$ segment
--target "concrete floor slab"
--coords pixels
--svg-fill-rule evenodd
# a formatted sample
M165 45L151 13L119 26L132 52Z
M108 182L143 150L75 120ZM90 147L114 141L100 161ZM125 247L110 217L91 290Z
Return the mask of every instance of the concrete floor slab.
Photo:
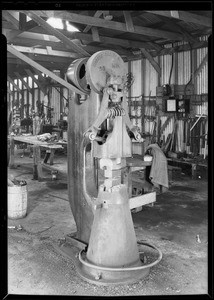
M137 240L151 243L158 247L163 253L163 259L159 264L152 268L150 274L143 280L137 283L124 286L97 286L86 282L78 277L72 260L60 254L56 250L67 234L75 232L76 228L68 200L66 180L67 174L66 157L60 154L55 156L56 168L57 162L61 166L59 180L55 181L41 182L32 179L32 158L20 158L20 152L16 150L16 161L20 166L16 169L8 170L8 174L13 174L16 178L26 180L28 187L28 202L27 217L16 220L8 220L8 226L22 226L22 230L8 229L8 282L9 294L58 295L114 296L157 295L207 294L207 249L208 245L207 230L207 182L202 180L193 180L185 176L173 182L168 192L157 196L157 200L154 206L145 206L142 211L133 214L133 219ZM50 177L50 171L46 170L46 175ZM196 238L197 234L200 238L200 244Z

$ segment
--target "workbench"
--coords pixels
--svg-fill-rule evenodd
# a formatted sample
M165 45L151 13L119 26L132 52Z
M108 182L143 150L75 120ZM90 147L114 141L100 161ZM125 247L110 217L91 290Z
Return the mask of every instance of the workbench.
M189 160L187 161L179 159L173 158L167 158L168 161L175 162L177 164L181 164L190 165L191 167L191 171L192 179L197 179L197 173L198 167L203 167L207 168L207 165L196 161L194 160Z
M40 180L44 179L42 168L47 162L48 158L50 158L50 165L53 165L53 161L55 150L59 149L63 149L62 145L56 142L43 142L38 140L36 136L23 136L19 135L21 136L11 136L9 137L10 145L10 156L9 167L11 168L15 168L14 149L16 143L23 143L34 146L33 147L33 179L37 179ZM46 155L43 161L42 162L41 155L41 148L46 149Z

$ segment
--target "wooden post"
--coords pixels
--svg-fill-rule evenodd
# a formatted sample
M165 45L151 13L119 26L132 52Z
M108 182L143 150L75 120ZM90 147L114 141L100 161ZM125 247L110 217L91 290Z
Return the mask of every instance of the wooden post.
M197 179L197 164L192 164L194 163L191 164L192 170L192 179Z
M9 168L12 169L15 167L14 160L14 150L15 146L14 139L11 135L10 140L10 157L9 164Z
M54 157L55 149L51 149L50 158L50 165L53 165L53 161Z
M63 106L64 108L63 101L64 103L63 94L63 88L64 87L60 86L60 96L59 94L60 98L60 117L62 112L63 114ZM63 78L63 73L61 70L60 73L61 78Z
M26 117L30 116L29 115L29 92L27 89L27 98L24 102L26 101L27 106L26 113ZM27 77L27 83L29 86L29 77ZM33 81L32 79L32 83L33 85Z
M34 162L33 167L33 179L38 179L39 181L43 179L44 178L42 170L41 158L41 154L40 147L39 145L33 145L33 164Z

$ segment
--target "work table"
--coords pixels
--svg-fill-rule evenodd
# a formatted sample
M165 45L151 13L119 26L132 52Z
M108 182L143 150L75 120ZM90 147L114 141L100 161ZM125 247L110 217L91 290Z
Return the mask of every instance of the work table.
M32 135L26 136L21 135L17 136L12 136L12 135L8 137L8 138L10 142L10 158L9 165L10 169L15 167L14 155L14 151L15 143L18 142L25 143L33 146L33 178L36 179L41 180L44 178L42 170L42 167L46 165L45 164L50 157L50 165L54 165L53 164L54 153L56 149L63 149L63 146L59 143L55 141L51 142L47 142L39 141L36 136L30 136ZM41 148L47 149L46 150L46 155L43 161L41 159Z
M9 136L9 139L13 138L14 140L15 141L16 141L33 145L39 145L41 147L47 148L51 149L51 148L55 149L59 149L63 147L57 141L49 142L44 142L37 139L37 136L30 135L28 136L18 135L20 136Z
M142 160L145 158L142 155L134 154L133 157L128 157L126 160L127 166L130 167L137 168L138 166L141 170L143 167L150 166L151 166L152 162L153 161L146 161Z

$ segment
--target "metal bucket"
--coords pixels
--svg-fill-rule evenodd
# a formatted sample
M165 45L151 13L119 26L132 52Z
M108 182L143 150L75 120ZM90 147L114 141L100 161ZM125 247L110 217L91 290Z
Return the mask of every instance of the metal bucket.
M27 206L28 196L27 185L22 185L24 186L11 186L13 187L8 186L8 218L13 219L17 219L25 217L27 212Z

